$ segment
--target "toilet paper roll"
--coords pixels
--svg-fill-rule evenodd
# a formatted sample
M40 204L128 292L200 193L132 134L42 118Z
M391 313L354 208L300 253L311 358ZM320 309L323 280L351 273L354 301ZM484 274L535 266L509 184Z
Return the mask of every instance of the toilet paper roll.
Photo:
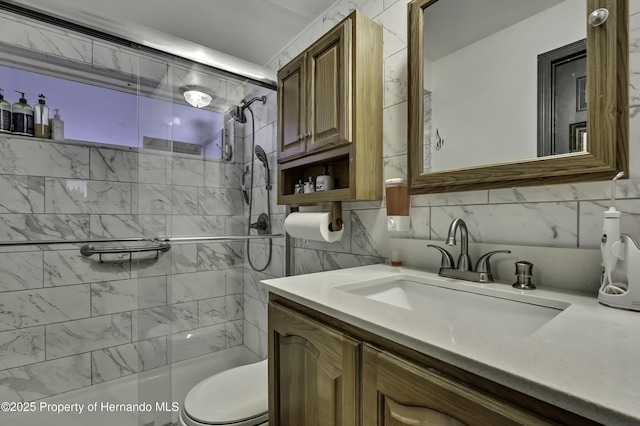
M284 223L284 227L287 233L293 237L311 240L330 242L335 242L341 240L344 230L344 225L340 231L329 231L329 225L333 219L330 212L296 212L288 215Z

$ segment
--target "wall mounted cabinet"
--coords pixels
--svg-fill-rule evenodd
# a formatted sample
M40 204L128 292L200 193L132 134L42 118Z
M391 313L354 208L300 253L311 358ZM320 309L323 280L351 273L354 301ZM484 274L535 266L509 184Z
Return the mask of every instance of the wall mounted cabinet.
M279 175L278 204L294 205L336 201L382 200L382 28L355 10L311 46L278 71L278 151ZM294 186L300 180L305 181L319 175L323 164L330 164L330 171L336 182L334 190L309 194L294 194Z

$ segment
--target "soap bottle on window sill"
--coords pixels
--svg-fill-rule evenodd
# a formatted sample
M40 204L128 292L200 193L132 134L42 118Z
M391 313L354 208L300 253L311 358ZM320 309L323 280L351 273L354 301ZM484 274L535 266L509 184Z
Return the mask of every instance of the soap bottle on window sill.
M50 139L50 129L49 125L50 121L49 116L49 108L45 102L45 96L42 94L39 95L38 105L35 106L34 113L34 120L35 124L34 133L35 137Z
M12 105L12 133L17 135L34 136L34 110L27 102L24 92L16 91L16 92L21 94L20 100Z
M4 98L2 94L3 89L0 89L0 133L11 133L11 117L12 113L11 106Z
M53 118L50 120L51 134L51 139L60 140L64 140L64 121L60 117L58 109L54 109L55 113Z

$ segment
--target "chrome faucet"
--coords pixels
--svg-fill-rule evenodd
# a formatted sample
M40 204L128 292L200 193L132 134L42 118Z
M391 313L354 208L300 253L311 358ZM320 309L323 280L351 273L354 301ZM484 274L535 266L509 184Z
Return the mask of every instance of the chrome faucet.
M461 271L471 271L471 260L468 251L468 232L466 224L462 218L456 218L451 223L448 230L448 234L446 244L450 246L456 246L456 231L460 229L461 247L460 256L459 254L457 269Z
M450 224L447 238L445 242L448 245L456 245L456 235L458 228L460 231L461 249L456 268L453 258L449 252L443 248L433 245L427 246L440 250L442 257L439 272L440 276L484 283L493 281L489 260L492 255L499 253L511 253L511 250L498 250L489 252L483 255L479 258L474 271L471 267L472 262L468 252L468 232L466 224L462 218L456 218Z

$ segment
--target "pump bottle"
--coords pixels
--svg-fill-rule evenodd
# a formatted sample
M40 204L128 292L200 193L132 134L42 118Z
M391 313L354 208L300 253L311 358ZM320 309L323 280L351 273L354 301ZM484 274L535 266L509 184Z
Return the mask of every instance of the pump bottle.
M12 105L12 117L13 129L12 133L19 135L32 136L34 135L34 110L27 102L24 92L16 91L22 95L18 102Z
M43 94L39 94L38 105L35 106L34 113L34 118L35 126L34 133L35 137L48 139L50 137L49 118L49 109L45 103L45 97Z
M11 133L11 121L12 115L11 110L12 112L11 106L4 98L2 94L3 89L0 89L0 133Z
M50 120L51 132L51 138L57 140L64 140L64 121L60 117L58 109L54 109L54 117Z

